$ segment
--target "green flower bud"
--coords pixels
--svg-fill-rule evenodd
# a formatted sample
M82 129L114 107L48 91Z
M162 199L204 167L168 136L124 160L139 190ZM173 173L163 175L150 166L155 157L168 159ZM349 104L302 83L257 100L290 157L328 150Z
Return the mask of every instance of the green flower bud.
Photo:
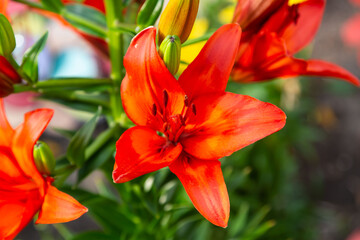
M53 154L51 150L47 144L41 141L37 141L37 142L34 147L33 154L35 164L39 172L44 175L49 176L50 176L53 171L54 171L56 162Z
M2 14L0 14L0 55L7 56L11 54L15 48L16 45L14 33L10 23L6 17Z
M138 25L140 29L142 29L146 27L154 25L160 14L163 6L164 0L146 0L144 4L142 6L138 14L137 19L137 25Z
M165 63L166 66L170 72L174 75L176 74L179 68L180 63L181 51L181 42L179 37L175 35L168 35L163 41L160 46L159 50L159 54Z

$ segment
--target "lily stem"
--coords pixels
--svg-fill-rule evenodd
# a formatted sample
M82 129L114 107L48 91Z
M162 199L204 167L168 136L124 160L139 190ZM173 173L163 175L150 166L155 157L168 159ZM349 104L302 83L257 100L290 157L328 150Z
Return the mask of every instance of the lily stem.
M69 231L65 225L58 223L53 225L54 227L64 239L69 239L73 238L73 234Z
M123 67L123 55L124 57L123 46L124 44L122 30L118 27L123 21L122 11L123 9L122 1L116 0L105 0L106 18L108 29L107 35L108 37L109 48L111 64L111 79L113 82L113 87L110 91L110 99L114 123L121 123L122 119L123 112L120 95L120 88L121 82L124 76Z
M95 140L88 146L85 152L85 159L89 159L91 157L101 148L114 136L117 134L114 134L118 131L118 127L116 126L112 127L111 127L97 136Z
M69 87L73 88L80 87L87 87L100 85L99 86L109 85L113 84L111 80L106 78L98 79L76 78L66 78L62 79L52 79L35 83L35 84L30 85L16 84L14 86L14 93L18 93L28 91L33 91L37 92L42 90L43 89L60 88Z

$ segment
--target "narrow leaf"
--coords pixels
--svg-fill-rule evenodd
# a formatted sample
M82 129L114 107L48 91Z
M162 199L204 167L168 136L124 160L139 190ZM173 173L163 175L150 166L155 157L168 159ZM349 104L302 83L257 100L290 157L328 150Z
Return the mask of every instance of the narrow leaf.
M32 47L25 52L21 66L22 71L28 76L33 83L36 83L38 80L38 56L45 46L48 37L48 33L46 32Z
M79 167L81 167L86 160L85 157L85 152L86 148L90 141L100 115L101 110L99 107L99 109L95 115L86 123L78 130L71 140L67 151L67 156L70 162L78 166Z

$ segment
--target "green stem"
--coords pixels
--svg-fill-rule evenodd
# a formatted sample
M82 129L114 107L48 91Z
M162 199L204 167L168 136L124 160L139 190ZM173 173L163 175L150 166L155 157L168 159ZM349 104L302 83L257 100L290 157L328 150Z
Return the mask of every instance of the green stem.
M73 238L73 234L64 226L66 225L60 224L55 224L53 225L54 227L64 239L69 239Z
M182 44L182 48L183 47L194 44L204 41L208 40L211 36L212 36L213 32L209 32L198 38L192 39L187 40L186 42Z
M116 0L105 0L106 15L106 19L108 28L108 38L110 57L112 69L111 70L111 78L113 82L113 87L110 92L110 98L112 110L114 121L120 123L121 121L123 112L120 95L120 88L121 82L124 76L123 70L123 58L124 54L123 49L124 42L123 41L122 31L119 27L122 22L122 1Z
M9 55L7 58L7 59L9 62L16 70L22 79L26 80L26 82L31 82L30 78L24 73L22 69L16 61L13 56L14 55Z
M63 87L82 87L98 85L108 85L112 82L110 81L112 80L104 78L98 79L76 78L64 78L62 79L52 79L45 81L38 82L36 85L38 88L42 88Z
M69 172L70 171L72 171L76 169L76 166L74 165L67 165L60 167L55 170L53 174L54 176L58 176Z
M42 10L48 10L46 9L40 4L35 2L31 2L26 0L12 0L12 1L24 4L30 7Z
M102 27L98 25L97 25L93 22L83 18L80 16L67 11L64 9L61 14L64 18L76 23L87 28L92 30L104 38L106 37L106 30Z
M42 81L32 85L28 85L16 84L14 86L14 93L16 93L28 91L38 91L44 89L59 88L68 87L75 88L80 87L78 88L84 87L95 86L99 85L102 86L107 85L111 85L112 81L109 79L103 78L105 79L97 79L77 78L65 78L61 79L52 79L44 81Z
M50 91L48 92L44 91L40 98L51 100L49 99L57 99L55 98L66 100L73 102L78 102L95 105L102 106L106 108L110 108L109 104L107 99L104 99L100 96L92 94L85 94L81 92L67 91L59 91L55 90L57 91Z
M105 143L115 136L115 134L118 130L118 127L116 126L114 127L112 127L103 132L86 148L85 155L85 159L88 159L94 155L99 149L103 147Z

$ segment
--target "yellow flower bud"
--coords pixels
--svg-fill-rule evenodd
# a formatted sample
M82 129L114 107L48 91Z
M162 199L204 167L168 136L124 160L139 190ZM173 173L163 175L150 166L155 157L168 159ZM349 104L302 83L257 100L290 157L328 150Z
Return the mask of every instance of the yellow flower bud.
M159 23L159 45L163 41L166 36L171 35L175 35L179 37L182 43L188 39L197 15L199 4L199 0L170 0L168 4L165 9L161 15Z

